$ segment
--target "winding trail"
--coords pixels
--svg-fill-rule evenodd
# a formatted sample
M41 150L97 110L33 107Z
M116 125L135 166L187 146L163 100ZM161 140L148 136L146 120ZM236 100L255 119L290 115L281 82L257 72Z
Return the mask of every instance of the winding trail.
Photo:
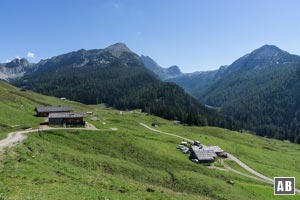
M220 169L223 170L231 171L233 172L247 177L256 179L274 185L274 180L256 171L247 165L236 157L231 154L227 153L228 157L228 159L232 160L238 164L241 167L253 175L255 176L251 176L247 174L241 172L231 168L228 166L224 166L227 168L225 169ZM189 142L193 142L193 140L175 134L162 131L152 128L147 125L143 123L138 123L142 126L150 130L167 135L179 138ZM295 190L297 191L295 192L300 193L300 190L298 189ZM215 169L219 169L221 168L217 168Z
M0 140L0 150L4 148L13 146L21 142L27 138L27 134L29 133L41 131L54 130L89 130L98 131L101 129L98 129L93 125L89 123L87 123L85 128L54 128L47 126L39 126L38 128L34 129L29 129L21 131L12 132L8 134L7 138ZM105 130L107 129L102 129Z
M162 131L152 128L147 125L143 123L139 123L140 125L145 127L146 128L151 130L157 132L167 135L179 138L192 143L193 141L193 140L180 136L175 134L169 133Z
M0 149L1 149L12 146L15 144L20 142L26 139L27 138L26 134L29 133L39 131L37 130L34 129L30 130L26 130L22 131L12 132L8 134L7 138L6 138L2 140L0 140Z
M244 169L250 173L258 177L268 183L273 184L274 184L274 180L254 170L250 167L237 158L231 154L227 153L227 155L229 159L234 161L235 162Z

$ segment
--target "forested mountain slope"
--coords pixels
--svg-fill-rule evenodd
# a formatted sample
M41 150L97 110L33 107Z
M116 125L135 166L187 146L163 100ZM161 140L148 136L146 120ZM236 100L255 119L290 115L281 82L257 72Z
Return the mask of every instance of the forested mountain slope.
M25 87L31 89L37 92L58 97L64 97L88 104L93 104L104 103L110 106L120 109L129 109L140 108L149 113L158 115L167 119L179 120L185 123L200 125L222 125L222 119L215 113L208 110L178 86L172 83L165 83L158 80L154 74L144 67L140 57L127 48L125 44L119 43L104 49L90 50L81 50L54 57L50 59L44 60L37 64L35 72L28 74L13 82L16 86Z
M259 135L278 138L279 139L288 139L293 142L300 142L299 129L300 118L299 114L300 110L299 106L300 90L299 79L300 57L289 53L273 45L265 45L238 59L228 66L221 66L218 70L203 72L196 72L188 74L183 74L177 77L165 81L176 83L182 87L189 93L205 104L219 108L223 114L230 118L232 129L241 130L245 129L250 130Z
M300 142L299 128L300 116L299 114L300 110L299 104L300 92L300 60L299 56L292 55L274 46L266 45L239 59L229 66L220 80L210 86L208 90L203 95L203 101L210 105L221 107L221 111L232 118L234 125L233 129L244 129L251 130L260 135L282 139L288 139L292 141Z

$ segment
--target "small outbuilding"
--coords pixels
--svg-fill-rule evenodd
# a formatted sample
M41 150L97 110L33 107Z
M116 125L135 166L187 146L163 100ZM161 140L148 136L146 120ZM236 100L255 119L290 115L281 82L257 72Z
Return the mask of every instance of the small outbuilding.
M158 123L155 121L156 122L152 122L152 126L154 127L158 127Z
M84 114L82 113L66 112L68 113L50 113L48 117L49 119L49 125L64 125L69 126L80 125L84 125L85 123L83 117L84 119Z
M42 117L48 117L50 113L64 113L71 112L72 110L72 108L68 106L39 106L41 107L37 107L35 108L36 114L37 116Z

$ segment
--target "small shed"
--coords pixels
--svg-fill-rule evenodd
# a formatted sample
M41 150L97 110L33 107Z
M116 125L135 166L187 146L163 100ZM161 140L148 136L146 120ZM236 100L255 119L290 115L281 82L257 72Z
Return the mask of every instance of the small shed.
M42 117L49 117L47 116L51 113L62 113L71 112L72 110L72 108L68 106L39 106L41 107L37 107L35 108L36 114L37 116Z
M69 113L50 113L48 117L49 119L49 125L65 125L69 126L76 125L84 125L85 123L83 119L85 114L81 113L67 112Z
M158 127L158 123L155 121L156 122L152 122L152 126L154 127Z

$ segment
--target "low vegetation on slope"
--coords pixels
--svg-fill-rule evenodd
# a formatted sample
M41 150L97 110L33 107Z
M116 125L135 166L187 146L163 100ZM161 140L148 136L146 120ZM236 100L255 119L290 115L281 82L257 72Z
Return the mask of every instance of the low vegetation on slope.
M175 148L181 141L180 139L156 133L141 126L137 122L142 122L149 125L155 120L159 125L158 129L185 136L192 139L197 139L206 144L219 145L245 162L255 169L269 176L291 175L300 178L296 163L300 157L297 145L282 141L272 140L211 127L190 127L178 125L166 120L137 111L122 112L99 105L90 106L64 101L77 110L94 112L85 119L100 128L100 131L81 131L60 130L30 133L28 139L12 149L7 149L1 159L0 180L6 180L0 184L0 197L5 200L14 199L73 199L223 199L274 199L272 186L260 181L225 171L209 169L205 166L193 163L183 154ZM32 108L36 105L48 103L58 104L61 100L28 92L22 92L12 87L8 89L17 93L12 96L28 101ZM24 115L24 119L35 113L28 109ZM33 95L42 102L30 101ZM227 181L233 181L234 185L228 184ZM1 116L0 122L5 124L4 120ZM1 109L10 109L7 105ZM280 161L276 165L276 159Z

